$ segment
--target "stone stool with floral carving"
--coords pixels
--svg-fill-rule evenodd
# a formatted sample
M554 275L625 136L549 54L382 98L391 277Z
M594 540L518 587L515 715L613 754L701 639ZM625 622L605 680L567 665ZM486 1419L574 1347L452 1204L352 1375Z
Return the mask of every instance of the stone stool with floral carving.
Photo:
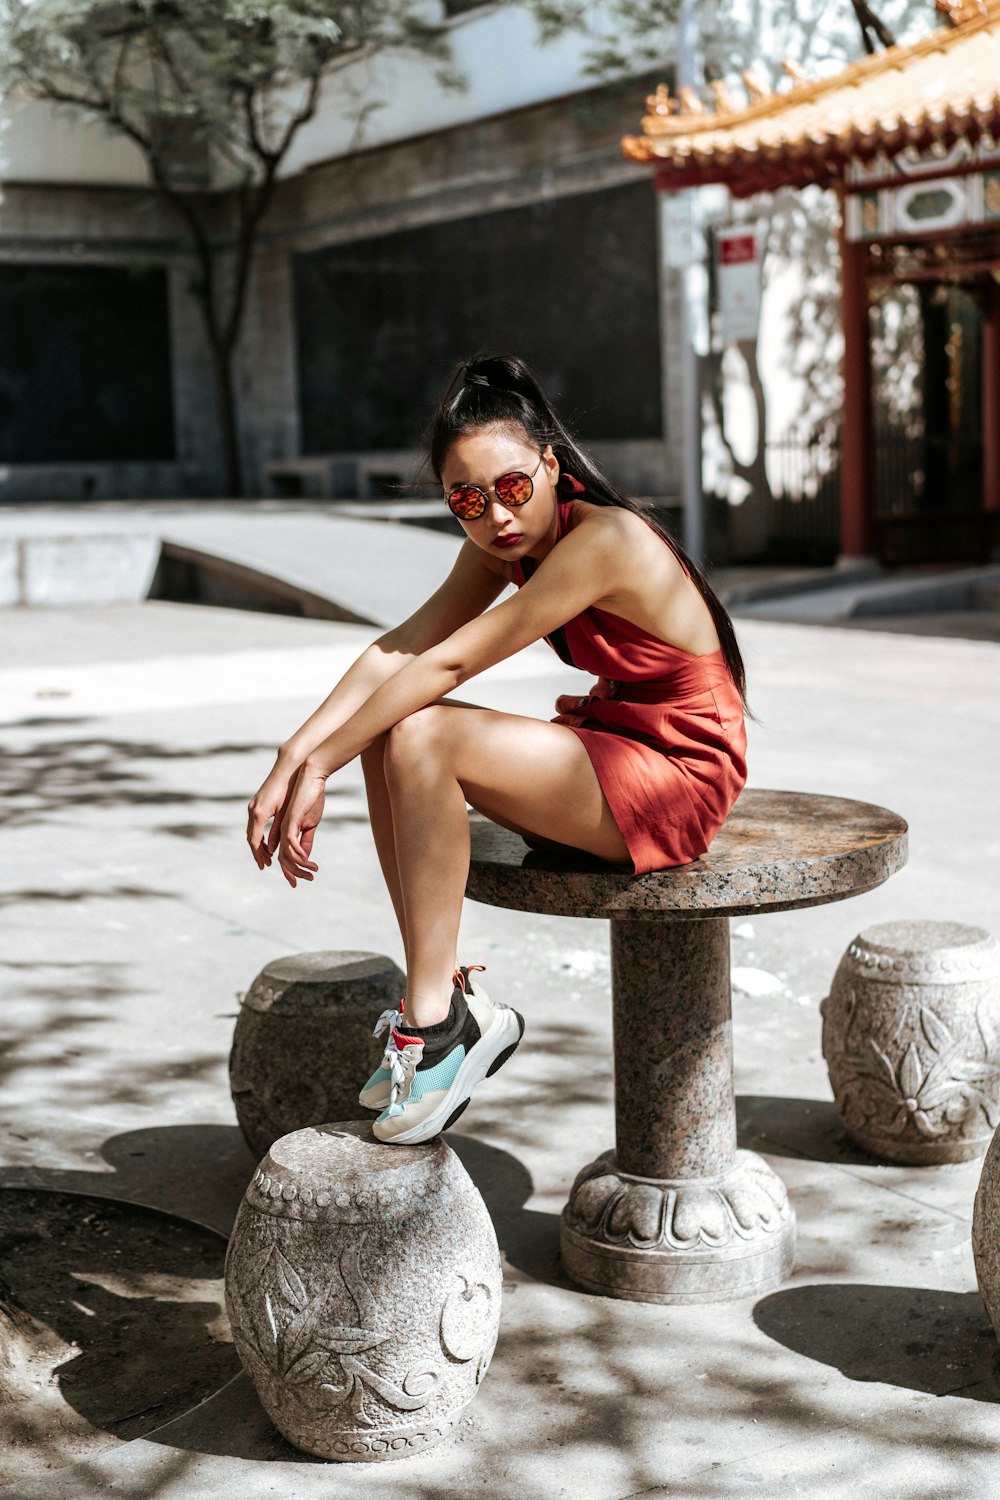
M995 1133L986 1153L975 1198L972 1233L972 1248L980 1293L995 1334L1000 1341L1000 1128ZM994 1375L1000 1375L1000 1351L994 1351Z
M226 1262L226 1300L235 1346L266 1411L280 1432L298 1448L331 1460L367 1462L411 1455L437 1442L452 1429L477 1391L495 1348L500 1315L501 1269L496 1235L485 1204L456 1155L440 1136L422 1146L390 1147L373 1140L369 1124L347 1122L296 1131L275 1142L254 1174L236 1218Z
M751 789L743 793L706 856L690 865L635 877L584 857L530 851L519 837L475 816L472 820L473 853L467 895L485 903L529 912L610 918L614 1039L616 1146L580 1171L561 1219L561 1258L570 1276L590 1290L621 1298L662 1303L718 1302L759 1294L778 1286L792 1269L795 1225L784 1184L760 1156L736 1148L728 919L837 901L875 888L903 865L906 857L906 823L883 808L839 798Z
M359 1083L369 1075L379 1054L371 1032L380 1012L397 1006L406 984L402 973L389 957L369 952L334 950L294 954L269 961L242 998L230 1058L230 1087L242 1135L258 1159L277 1138L301 1128L331 1120L370 1119L370 1112L358 1104Z
M1000 945L982 928L935 921L902 921L871 926L852 940L838 967L824 1008L823 1047L838 1111L848 1133L863 1149L895 1163L926 1164L967 1161L986 1152L1000 1118Z

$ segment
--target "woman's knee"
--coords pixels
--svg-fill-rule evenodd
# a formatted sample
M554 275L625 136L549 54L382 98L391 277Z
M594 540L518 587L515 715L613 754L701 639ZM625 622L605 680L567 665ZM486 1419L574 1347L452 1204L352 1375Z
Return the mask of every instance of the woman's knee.
M447 743L447 721L456 712L440 705L432 705L421 709L401 720L384 735L383 765L388 774L418 756L424 761L437 758L443 745Z

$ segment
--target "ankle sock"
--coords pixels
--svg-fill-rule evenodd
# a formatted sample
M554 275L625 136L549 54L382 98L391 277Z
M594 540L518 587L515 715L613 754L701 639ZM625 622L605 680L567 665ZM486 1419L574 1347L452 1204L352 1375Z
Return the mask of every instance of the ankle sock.
M412 1035L428 1043L432 1043L444 1039L455 1027L458 1021L454 995L447 1016L440 1022L428 1026L420 1027L410 1024L404 1019L401 1029L405 1035Z

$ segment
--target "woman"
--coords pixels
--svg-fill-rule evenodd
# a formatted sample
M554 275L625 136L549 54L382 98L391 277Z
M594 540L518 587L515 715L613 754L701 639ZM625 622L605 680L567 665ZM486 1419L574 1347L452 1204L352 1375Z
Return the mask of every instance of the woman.
M553 412L531 371L518 358L479 356L459 367L432 421L429 460L467 537L448 579L412 617L370 645L311 718L282 746L273 769L249 805L248 842L261 870L277 859L288 883L312 879L318 868L312 856L327 778L360 754L377 852L402 934L408 989L399 1011L384 1014L375 1033L390 1029L383 1064L361 1091L361 1103L380 1111L372 1129L379 1140L415 1144L450 1126L468 1103L473 1086L504 1063L520 1041L524 1023L514 1010L493 1003L468 969L456 967L456 945L469 861L468 804L532 842L570 846L637 873L687 862L704 853L745 782L744 671L731 622L706 581L680 548L599 472ZM552 723L456 704L446 696L478 673L544 636L562 657L599 677L588 695L560 700ZM508 583L517 584L517 594L489 609Z

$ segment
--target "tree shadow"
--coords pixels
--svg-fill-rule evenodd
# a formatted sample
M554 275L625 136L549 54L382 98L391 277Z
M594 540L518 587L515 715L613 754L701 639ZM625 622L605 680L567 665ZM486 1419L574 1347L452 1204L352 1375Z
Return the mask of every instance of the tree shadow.
M174 892L133 885L117 885L99 888L91 887L54 889L48 888L26 888L0 893L0 907L14 907L26 903L66 904L96 899L127 900L146 900L150 899L177 900Z
M0 1320L5 1340L0 1378L0 1428L7 1440L4 1468L23 1479L143 1435L196 1405L234 1378L240 1368L225 1321L222 1278L226 1239L216 1232L162 1211L84 1193L69 1193L31 1187L0 1189Z
M168 1058L130 1059L128 1066L102 1042L101 1029L112 1023L117 1003L135 998L137 987L132 967L124 962L90 961L73 964L7 965L17 974L52 968L51 978L18 979L0 1016L0 1078L9 1079L20 1073L51 1072L63 1108L80 1109L132 1104L150 1108L175 1091L177 1078L212 1078L222 1062L217 1051L202 1051ZM0 899L0 906L22 900L76 901L86 899L92 891L20 892ZM172 898L168 893L142 892L144 896ZM77 1065L81 1056L90 1059L85 1070Z
M163 824L159 826L155 832L190 841L195 841L220 836L230 837L232 830L228 824L211 824L203 822L191 823Z
M154 771L142 769L143 761L158 766L169 763L200 765L208 760L274 751L271 745L238 742L179 747L153 741L81 737L40 741L0 761L0 825L10 828L30 826L63 809L134 807L189 807L197 804L234 805L245 803L246 791L211 793L200 788L199 778L191 778L191 788L157 785ZM338 822L366 822L367 814L331 811L327 817ZM351 788L330 786L327 801L355 798ZM163 831L172 832L191 825L172 825Z
M992 1383L992 1363L997 1341L978 1292L958 1292L906 1286L845 1283L825 1283L791 1288L763 1298L754 1308L754 1322L765 1334L787 1348L840 1371L848 1380L888 1384L938 1396L960 1395L1000 1405L1000 1391Z
M56 727L63 729L67 727L78 726L94 722L94 717L90 715L34 715L17 720L5 721L1 727L5 730L15 731L31 729L50 729Z
M826 1493L831 1438L856 1432L845 1416L843 1386L826 1389L814 1379L815 1362L829 1363L851 1382L879 1381L918 1392L971 1395L986 1412L992 1399L987 1382L993 1338L975 1294L837 1284L796 1288L741 1307L661 1308L590 1296L549 1271L558 1263L558 1219L526 1208L532 1191L532 1176L516 1155L472 1136L453 1134L448 1139L487 1203L508 1263L522 1274L506 1278L500 1344L483 1388L450 1441L378 1472L404 1500L437 1500L441 1494L471 1491L553 1493L588 1476L610 1497L681 1493L691 1500L728 1500L750 1469L766 1470L774 1443L784 1443L801 1493ZM100 1153L111 1172L34 1172L33 1185L89 1190L146 1202L228 1229L254 1165L235 1125L165 1125L108 1137ZM194 1407L142 1434L165 1453L163 1464L137 1458L126 1469L79 1460L73 1480L94 1477L94 1492L110 1480L130 1500L150 1500L163 1489L182 1494L185 1471L212 1485L221 1471L197 1469L212 1458L240 1463L301 1466L322 1462L291 1447L275 1430L242 1373ZM991 1462L995 1445L986 1430L946 1431L926 1406L899 1406L891 1418L860 1422L861 1443L836 1470L847 1492L896 1473L903 1452L909 1465L946 1458L950 1471ZM66 1395L89 1421L123 1416L89 1401L73 1381L84 1365L68 1369ZM329 1470L329 1494L351 1495L363 1484L353 1465ZM176 1322L177 1344L203 1337L205 1307L196 1319ZM149 1329L148 1286L129 1306ZM102 1297L120 1295L119 1287L89 1272ZM295 1491L294 1470L286 1471L285 1489ZM122 1310L113 1300L105 1304L112 1317Z

